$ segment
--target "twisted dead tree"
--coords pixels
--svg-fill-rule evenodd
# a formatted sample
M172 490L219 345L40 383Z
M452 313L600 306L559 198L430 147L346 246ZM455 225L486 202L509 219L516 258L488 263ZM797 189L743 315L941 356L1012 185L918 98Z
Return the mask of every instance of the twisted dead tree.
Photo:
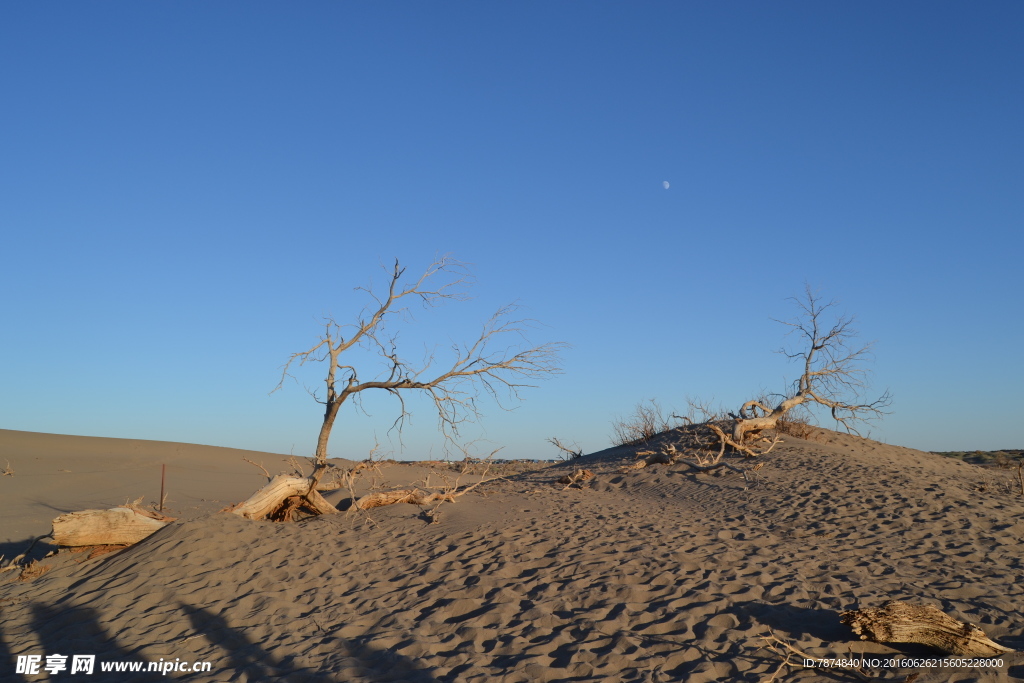
M823 406L829 409L833 418L847 430L856 434L855 423L884 415L891 399L887 391L874 400L863 400L862 395L867 388L867 371L864 365L870 356L871 344L856 345L852 318L840 315L827 324L828 314L836 305L834 301L825 302L807 286L804 298L793 298L802 313L794 321L783 322L805 342L798 351L782 351L788 358L802 360L802 372L792 391L773 408L766 407L767 398L749 401L736 414L712 410L709 403L688 397L689 415L670 415L685 424L671 428L656 401L638 405L634 417L618 421L614 438L617 445L647 443L657 437L664 437L659 449L635 452L636 462L620 467L619 473L633 472L654 465L686 465L692 470L703 473L723 469L742 474L747 484L758 480L761 463L750 467L740 467L723 460L727 449L751 458L768 454L781 440L778 432L783 420L793 420L789 412L800 406ZM758 437L764 430L776 430L774 438Z
M282 370L280 389L294 364L327 363L324 398L313 397L324 406L324 415L316 446L313 472L307 477L276 478L249 500L260 499L257 507L242 504L235 509L248 511L244 516L274 514L263 511L282 506L290 498L301 497L303 506L320 515L337 510L315 492L337 488L337 484L321 482L328 469L328 443L341 407L350 401L357 402L364 391L376 390L387 392L398 400L399 412L392 426L400 431L409 414L405 400L407 392L419 392L431 398L442 434L449 439L457 435L460 425L479 418L479 399L488 395L504 408L507 401L519 401L521 389L533 386L530 382L560 372L559 355L565 344L551 343L524 348L508 345L516 337L522 343L532 321L512 319L518 307L513 305L500 308L484 325L473 343L452 345L450 359L439 369L433 369L438 359L432 355L416 366L399 355L397 332L391 326L411 319L409 304L419 304L427 310L450 301L466 300L470 276L465 265L447 256L435 260L416 281L402 282L406 271L396 259L393 268L386 268L388 283L385 292L377 293L370 287L357 288L373 299L352 324L340 324L333 318L324 319L324 330L316 344L306 350L292 354ZM355 350L368 351L378 357L375 368L355 367Z
M868 373L865 364L870 358L872 344L855 344L857 332L852 328L853 318L842 314L828 322L830 312L836 305L835 301L826 302L808 286L802 298L792 298L800 310L798 317L790 321L777 321L789 327L803 342L798 350L780 350L788 358L802 362L802 373L795 383L793 392L771 409L758 400L749 401L743 405L734 421L730 445L742 446L745 440L761 431L775 428L780 420L798 406L820 405L828 409L832 418L848 432L858 434L855 427L858 422L882 416L892 401L888 390L878 398L867 400L862 397L868 386ZM727 444L724 435L721 443Z

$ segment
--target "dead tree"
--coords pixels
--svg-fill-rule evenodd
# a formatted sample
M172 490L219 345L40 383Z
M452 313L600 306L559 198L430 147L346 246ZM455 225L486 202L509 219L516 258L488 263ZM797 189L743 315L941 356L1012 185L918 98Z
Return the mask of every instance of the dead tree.
M892 400L888 390L874 400L866 400L861 397L867 387L868 372L864 364L870 358L871 344L855 344L856 333L852 326L854 319L844 315L836 317L829 323L826 317L836 305L835 301L824 302L808 285L802 298L792 298L800 310L800 315L793 321L776 321L788 326L804 341L797 351L781 350L787 357L802 362L802 373L795 383L793 392L771 409L758 400L745 402L734 422L732 440L741 445L748 435L775 428L778 422L797 406L817 404L828 409L833 419L846 430L856 434L856 422L882 416Z
M313 397L324 406L324 415L316 446L314 471L308 478L307 492L315 493L327 469L328 442L341 407L349 401L358 402L363 391L385 390L399 401L399 413L392 427L400 429L408 415L404 396L409 392L421 392L432 399L441 431L447 439L457 435L460 425L479 417L478 401L482 394L489 395L505 408L503 401L520 399L520 390L533 385L527 382L560 372L559 353L565 345L558 342L520 348L508 345L511 337L523 341L532 321L513 319L517 306L502 307L484 324L477 339L468 345L452 345L452 358L439 369L432 369L437 359L433 356L416 366L399 355L397 334L392 324L411 319L408 304L420 303L426 310L450 301L467 300L466 287L471 280L465 265L446 256L434 261L416 281L402 282L406 271L397 260L388 273L386 292L378 293L369 287L357 287L373 300L352 324L341 324L329 317L323 321L324 330L316 344L306 350L293 354L283 368L279 390L295 364L326 362L325 395ZM357 348L374 353L380 358L375 371L347 364ZM315 509L323 509L322 501L316 501Z

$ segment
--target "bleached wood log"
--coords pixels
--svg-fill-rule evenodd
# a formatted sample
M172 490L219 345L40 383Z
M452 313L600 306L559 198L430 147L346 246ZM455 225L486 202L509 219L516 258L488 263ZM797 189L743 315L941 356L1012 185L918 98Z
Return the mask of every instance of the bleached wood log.
M355 508L363 510L395 504L406 503L423 506L433 503L446 502L454 502L458 494L424 491L417 489L404 489L400 490L370 493L358 499L354 504Z
M848 624L861 639L879 643L914 643L927 645L947 654L976 657L985 657L1012 652L1010 648L1004 647L993 641L977 626L961 622L933 607L913 605L898 601L888 601L880 608L842 612L841 623Z
M148 514L136 509L125 507L120 507L107 510L86 510L63 514L53 520L53 540L59 546L72 547L102 545L128 545L133 544L147 537L173 520L169 518Z
M226 510L247 519L256 520L271 517L280 512L287 517L293 509L301 506L310 508L314 512L320 514L337 514L338 510L315 490L310 490L313 481L307 477L298 477L287 475L277 475L269 483L252 495L249 499ZM293 498L304 499L288 501Z

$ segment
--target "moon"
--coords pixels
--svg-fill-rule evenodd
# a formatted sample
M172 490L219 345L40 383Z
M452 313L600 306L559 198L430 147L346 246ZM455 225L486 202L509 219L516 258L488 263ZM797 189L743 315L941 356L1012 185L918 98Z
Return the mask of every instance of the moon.
M668 190L670 187L670 183L667 181L663 181L662 186L663 184L664 189Z

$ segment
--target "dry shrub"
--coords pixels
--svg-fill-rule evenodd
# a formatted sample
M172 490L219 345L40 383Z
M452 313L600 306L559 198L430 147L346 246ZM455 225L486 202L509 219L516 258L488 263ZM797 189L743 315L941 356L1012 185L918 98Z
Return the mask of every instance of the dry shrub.
M724 408L720 407L716 409L711 406L713 399L708 400L702 399L699 397L686 396L687 412L685 416L677 415L673 415L673 417L684 420L689 424L703 424L725 420L728 416L727 412Z
M775 427L777 434L784 434L802 439L811 439L815 431L815 427L809 423L808 419L801 415L791 415L787 414L778 420Z
M656 399L651 399L645 402L638 402L632 415L619 419L613 423L612 443L617 446L628 445L636 445L645 443L657 435L675 428L669 421L671 417L666 417L662 408Z
M38 560L34 560L22 570L17 580L23 582L31 581L43 575L52 569L52 566L48 564L47 565L41 564Z

